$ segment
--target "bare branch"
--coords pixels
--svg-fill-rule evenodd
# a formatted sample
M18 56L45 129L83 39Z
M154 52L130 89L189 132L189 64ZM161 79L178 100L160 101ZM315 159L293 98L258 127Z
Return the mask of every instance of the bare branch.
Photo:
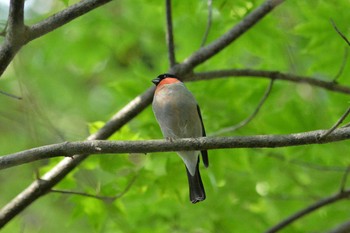
M211 135L219 135L225 133L234 131L243 127L249 123L258 113L265 102L270 94L273 86L274 80L275 79L271 79L271 80L268 87L265 92L258 105L254 111L250 116L239 123L233 126L222 129L215 133Z
M125 188L122 192L113 196L109 196L95 195L82 192L75 191L63 190L51 189L50 192L65 194L72 195L76 195L93 198L105 201L112 202L120 198L126 194L130 189L136 180L136 179L138 176L138 174L136 174L129 182Z
M311 205L306 208L301 210L294 214L290 216L276 225L266 231L266 233L274 233L279 231L286 227L295 221L306 215L311 213L311 212L315 211L320 208L338 201L341 200L346 199L350 197L350 190L347 190L343 192L340 192L329 197L323 199Z
M314 78L309 77L290 74L277 71L254 70L248 69L231 69L227 70L222 70L205 72L197 73L193 74L187 81L208 80L217 78L236 77L247 77L247 76L255 78L267 78L276 80L280 80L293 82L298 83L306 83L313 86L320 87L332 91L346 94L350 94L350 87L343 86L333 82L334 81L326 81Z
M328 233L349 233L350 231L350 221L348 221L344 223L329 231Z
M337 27L334 21L332 19L331 22L333 27L336 31L349 46L350 46L350 42L346 37Z
M172 18L172 13L171 0L165 0L166 4L166 40L168 48L168 52L169 66L172 67L176 64L175 49L174 42Z
M337 81L343 72L346 64L347 62L349 48L347 46L344 50L344 53L342 63L338 71L333 80L333 82L337 82Z
M6 92L0 90L0 94L10 97L15 99L20 100L23 98Z
M94 154L117 153L143 153L173 151L204 150L230 148L269 148L306 145L311 144L321 144L350 139L350 128L342 128L336 130L325 139L320 140L320 137L326 130L318 130L294 134L274 135L241 136L229 137L214 137L194 138L178 139L172 142L165 140L122 141L91 140L79 142L67 142L49 145L35 148L0 157L0 169L2 169L21 164L48 158L56 157L64 155L69 157L66 162L76 164L80 157L74 154ZM48 178L41 178L45 180Z
M206 43L208 37L212 22L212 0L207 0L208 10L208 14L206 30L202 40L201 47L203 47Z
M330 129L326 131L324 135L321 136L321 138L324 138L331 134L335 129L339 127L339 126L350 113L350 106L346 111Z
M263 4L253 11L248 15L240 22L236 25L230 30L222 36L208 45L200 49L187 58L179 69L180 69L180 74L186 73L192 70L193 68L207 60L211 57L218 53L238 38L247 31L264 17L276 7L285 0L266 0Z
M348 176L350 171L350 167L349 165L343 175L342 180L341 178L340 192L344 192L347 181Z

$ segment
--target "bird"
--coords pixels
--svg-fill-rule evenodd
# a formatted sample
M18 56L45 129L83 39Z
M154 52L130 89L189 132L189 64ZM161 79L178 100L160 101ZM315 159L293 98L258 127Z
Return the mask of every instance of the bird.
M179 77L173 74L164 73L151 81L156 85L156 87L153 98L152 107L155 116L165 139L172 141L181 138L190 138L205 137L206 134L199 106L193 95L186 87ZM194 204L206 199L205 189L204 188L199 169L199 154L201 153L205 168L209 166L208 153L205 149L201 151L177 151L177 153L181 158L185 164L188 180L190 201Z

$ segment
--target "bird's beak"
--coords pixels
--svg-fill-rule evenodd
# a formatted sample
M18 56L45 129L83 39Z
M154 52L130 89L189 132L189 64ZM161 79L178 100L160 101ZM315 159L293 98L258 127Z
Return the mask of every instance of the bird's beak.
M158 78L156 78L152 80L152 84L153 83L156 85L158 85L160 81L160 79Z

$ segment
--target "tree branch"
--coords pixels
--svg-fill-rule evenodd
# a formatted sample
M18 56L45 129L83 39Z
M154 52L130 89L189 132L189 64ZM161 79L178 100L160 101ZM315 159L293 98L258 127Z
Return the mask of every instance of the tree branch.
M326 81L314 78L309 77L290 74L277 71L254 70L250 69L231 69L227 70L223 70L204 72L196 73L192 75L187 81L208 80L217 78L236 77L247 77L247 76L255 78L267 78L277 80L288 81L298 83L306 83L313 86L320 87L332 91L346 94L350 94L350 87L340 85L332 81Z
M193 69L193 68L207 60L213 56L218 53L239 37L258 22L265 16L281 3L286 0L266 0L265 2L253 11L248 15L241 21L230 30L222 36L206 46L201 48L186 59L180 68L180 74L187 73Z
M349 233L350 231L350 221L348 221L344 223L329 231L328 233Z
M293 134L277 135L238 136L234 137L217 137L195 138L178 139L174 141L160 140L128 141L119 141L91 140L79 142L66 142L39 147L0 157L0 169L18 165L43 159L61 156L74 156L65 159L73 163L76 159L75 154L93 154L116 153L146 153L155 152L178 151L201 150L232 148L269 148L306 145L311 144L322 144L350 139L350 128L342 128L336 130L326 138L321 140L320 137L327 130L319 130Z
M24 7L24 0L11 0L10 2L10 6L8 20L8 29L6 35L6 37L10 43L15 44L19 44L22 39L22 38L19 37L22 35L24 27L24 11L23 13Z
M76 195L93 198L101 200L106 201L112 202L124 196L130 189L136 180L136 179L138 176L138 174L136 174L129 182L125 188L122 192L117 194L113 196L109 196L95 195L87 193L75 191L63 190L51 189L50 192L57 193L72 195Z
M112 0L83 0L48 18L30 27L25 27L23 20L23 8L24 0L11 0L10 10L8 24L8 32L6 36L6 40L4 42L0 47L0 77L12 60L15 55L18 51L23 45L56 29L59 27L100 6L111 1Z
M203 47L206 43L209 33L212 23L212 0L207 0L208 9L208 13L207 24L205 32L202 40L201 47Z
M334 130L340 126L340 125L350 113L350 107L348 107L348 108L345 112L338 120L330 129L326 131L324 135L321 135L321 138L324 138L331 134Z
M292 215L279 223L266 231L266 233L274 233L279 231L286 227L295 221L308 214L320 208L333 203L337 201L345 199L350 197L350 190L347 190L343 192L340 192L329 197L323 199Z
M172 4L171 0L165 0L166 4L165 3L166 9L166 39L168 50L169 67L173 67L176 63L175 51L174 40L173 32L172 15L172 9L171 4Z
M106 4L112 0L83 0L67 8L56 14L55 14L48 18L30 27L30 31L29 35L28 42L44 35L60 27L81 16L100 6Z
M252 114L248 117L239 123L233 126L224 128L218 131L211 135L219 135L225 133L234 131L243 127L249 123L258 113L265 102L270 94L271 93L274 81L274 79L271 79L270 83L263 96L259 102L258 106L257 106Z
M23 10L24 8L24 0L11 0L10 5L9 14L7 24L7 30L5 40L0 47L0 77L4 71L22 45L26 37L25 35L24 16Z
M350 46L350 42L346 37L337 27L334 21L332 19L331 22L333 27L336 31L341 37L348 45L349 46Z

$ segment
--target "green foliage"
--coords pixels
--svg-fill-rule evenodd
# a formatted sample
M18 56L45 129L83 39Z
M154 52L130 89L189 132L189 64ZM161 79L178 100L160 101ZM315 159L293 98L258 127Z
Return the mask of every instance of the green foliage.
M347 141L332 144L273 149L210 150L210 167L201 171L208 199L196 205L189 204L187 182L184 165L175 153L162 153L123 155L92 155L57 185L57 189L85 192L94 195L112 196L123 193L136 175L136 180L123 196L111 202L73 195L50 193L33 204L20 216L6 226L3 232L84 232L262 232L286 217L310 204L339 190L344 168L350 163L346 153L350 149ZM16 100L0 95L0 126L2 155L41 145L74 140L81 140L98 129L117 111L152 84L149 80L168 69L165 39L164 6L158 1L114 1L81 17L24 47L0 80L1 90L21 96L23 100ZM330 81L337 73L343 61L345 43L332 27L331 18L348 38L350 16L347 12L348 0L318 1L286 1L226 49L196 69L202 71L237 68L266 69L311 76ZM307 85L276 81L271 94L259 113L247 126L225 135L287 134L331 127L348 106L350 97ZM239 123L253 112L267 87L269 80L244 77L195 82L186 84L196 97L201 107L207 133L212 134L221 129ZM206 27L207 8L206 1L174 1L173 8L176 56L180 62L200 47ZM213 20L207 44L215 40L263 2L259 0L243 1L213 1ZM5 170L0 173L1 206L3 206L35 178L35 170L41 174L53 167L59 158ZM338 203L313 213L288 227L284 232L316 232L331 228L348 219L348 204ZM162 138L151 109L147 109L112 136L110 140L138 140ZM347 64L338 82L347 85L350 68ZM73 1L62 0L51 11L56 12ZM30 20L35 21L45 17L41 15Z

